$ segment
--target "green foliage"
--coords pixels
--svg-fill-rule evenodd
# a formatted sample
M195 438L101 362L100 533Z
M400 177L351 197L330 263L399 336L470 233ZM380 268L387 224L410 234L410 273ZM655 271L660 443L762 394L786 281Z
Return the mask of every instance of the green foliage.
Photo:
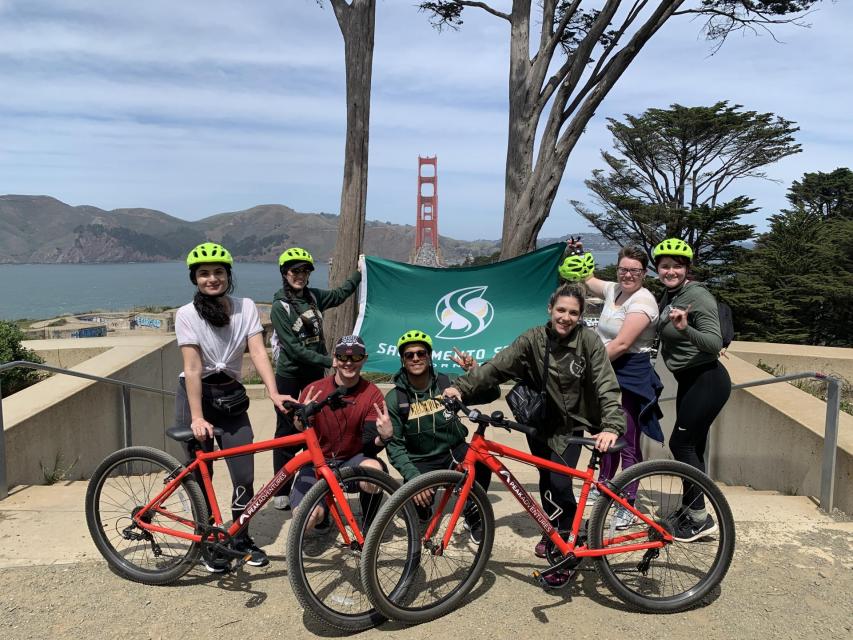
M23 360L42 364L42 359L32 351L23 347L21 343L24 338L24 334L14 322L0 321L0 363ZM34 370L19 368L14 368L0 373L0 388L4 397L16 392L40 381L43 377L41 373Z
M788 383L805 392L825 402L827 399L827 382L811 379L792 380ZM853 415L853 385L847 380L837 375L841 379L840 400L840 410L846 413ZM770 374L776 378L787 374L785 368L779 365L776 366L770 365L760 360L756 363L756 367Z
M80 455L68 466L65 462L61 451L57 451L52 467L45 466L43 462L39 462L40 467L46 484L51 485L61 481L69 479L70 474L79 461Z
M745 255L742 243L753 237L754 226L737 222L742 216L754 212L753 200L742 195L723 202L722 195L735 181L744 178L765 177L764 166L801 150L792 137L797 130L793 123L773 114L742 110L741 106L721 101L709 107L686 107L676 104L667 109L650 109L639 116L625 115L625 123L609 119L616 154L602 152L608 170L595 170L586 184L601 211L594 211L576 201L571 204L606 237L622 245L635 244L645 249L651 259L652 248L665 237L680 237L692 245L699 277L722 279L731 273L730 266Z
M828 205L826 199L812 196L833 189L840 193L853 193L853 173L846 169L840 169L828 174L806 174L802 181L793 183L788 198L795 207L770 217L770 229L757 240L754 250L736 265L737 277L729 280L718 292L732 307L736 330L740 339L847 347L853 346L853 248L853 208L848 197L845 205L840 198Z

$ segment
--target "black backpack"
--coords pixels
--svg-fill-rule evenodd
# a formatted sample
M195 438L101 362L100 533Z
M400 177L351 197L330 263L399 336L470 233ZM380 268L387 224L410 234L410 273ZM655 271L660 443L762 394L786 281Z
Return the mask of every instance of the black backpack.
M733 316L731 308L727 303L718 300L717 304L720 327L722 339L723 349L726 349L734 339L734 333Z
M405 390L395 386L398 404L398 413L401 420L401 424L405 424L408 420L410 409L410 405L409 398ZM451 379L445 374L439 372L436 376L436 381L440 392L442 392L451 385Z

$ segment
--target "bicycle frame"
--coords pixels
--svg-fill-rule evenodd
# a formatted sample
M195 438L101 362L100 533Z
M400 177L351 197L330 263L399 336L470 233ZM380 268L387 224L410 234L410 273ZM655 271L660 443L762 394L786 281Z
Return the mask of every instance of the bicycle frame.
M357 544L364 545L363 534L358 526L335 474L326 461L314 430L310 427L301 433L212 452L196 451L194 460L166 484L165 488L133 516L134 523L142 529L169 535L197 542L202 542L202 535L151 524L144 521L146 512L153 511L194 531L197 523L177 516L161 506L177 489L188 474L198 471L202 479L203 489L211 506L214 526L220 526L223 521L216 498L208 463L217 460L243 455L249 455L288 446L305 445L307 449L299 453L277 472L273 477L248 503L243 513L226 531L228 537L233 537L246 527L257 511L276 494L280 487L300 469L309 464L313 464L318 477L327 481L331 489L337 509L328 506L331 517L340 530L345 544L352 543L341 516L353 530Z
M478 432L473 435L465 457L459 466L465 474L458 499L442 541L442 550L449 546L452 534L475 481L474 465L479 462L485 465L500 479L510 492L549 538L563 556L573 553L578 558L600 556L649 549L660 548L673 541L671 534L663 527L613 492L606 484L594 480L595 467L591 463L585 471L550 461L487 439ZM571 530L566 541L562 538L541 507L503 463L496 459L496 455L583 480L583 484ZM589 491L593 485L602 493L612 498L660 535L660 540L630 544L625 543L649 537L646 530L605 539L601 549L590 549L583 545L577 546L578 536ZM427 539L434 533L439 518L450 498L450 494L445 494L424 534Z

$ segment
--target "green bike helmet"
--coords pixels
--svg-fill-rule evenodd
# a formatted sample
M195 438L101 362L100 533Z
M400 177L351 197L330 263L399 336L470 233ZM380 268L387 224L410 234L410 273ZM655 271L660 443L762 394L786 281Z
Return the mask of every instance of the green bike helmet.
M405 345L412 343L422 343L426 345L429 353L431 354L433 346L431 337L427 334L419 330L410 330L404 333L397 341L397 350L399 354Z
M585 279L593 273L595 265L594 259L591 253L587 252L582 255L570 255L566 257L558 269L559 274L562 279L572 282L580 281Z
M233 265L233 259L229 251L219 244L210 242L205 242L197 246L189 252L186 261L187 266L191 269L196 265L203 264L212 264L219 263L228 265L229 267Z
M297 247L292 247L285 250L279 257L278 263L282 273L298 264L306 264L312 272L314 269L314 261L312 255L304 249Z
M656 262L660 258L664 256L675 256L687 258L691 262L693 258L693 249L685 242L678 238L667 238L655 246L652 253L653 260Z

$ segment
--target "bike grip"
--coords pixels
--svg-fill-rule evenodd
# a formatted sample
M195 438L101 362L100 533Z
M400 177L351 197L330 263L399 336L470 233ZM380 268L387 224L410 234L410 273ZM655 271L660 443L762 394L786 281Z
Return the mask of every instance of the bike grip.
M518 431L536 439L540 439L541 436L536 428L531 426L522 424L508 420L505 421L507 426L514 430Z

